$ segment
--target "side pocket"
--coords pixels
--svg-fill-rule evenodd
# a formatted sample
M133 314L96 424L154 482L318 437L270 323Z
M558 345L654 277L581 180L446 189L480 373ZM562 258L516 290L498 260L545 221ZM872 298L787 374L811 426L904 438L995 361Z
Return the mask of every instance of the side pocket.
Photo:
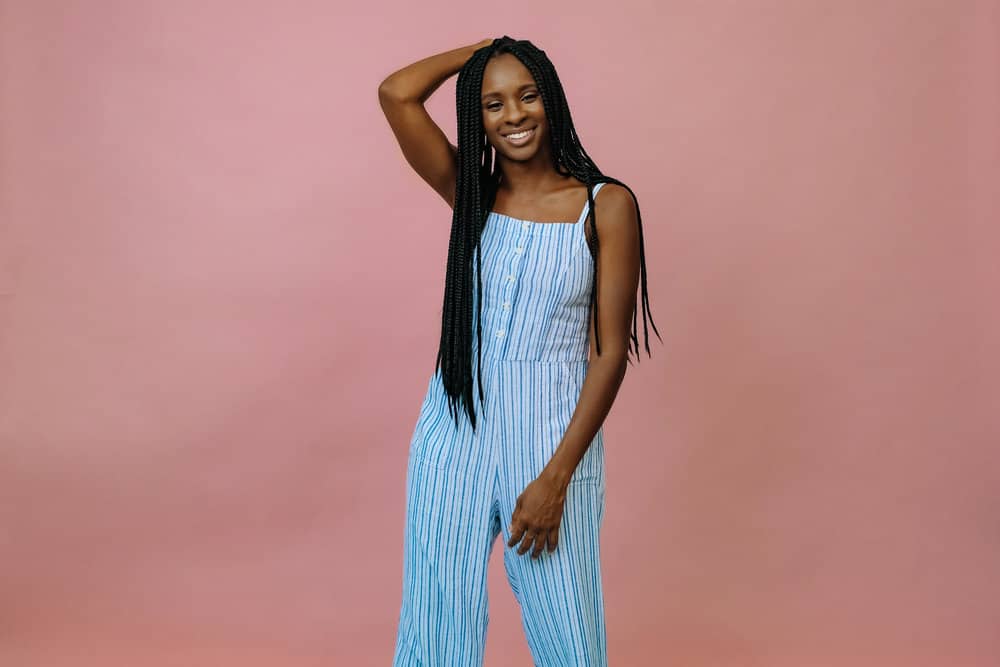
M597 484L601 482L603 477L603 427L598 431L575 470L571 478L570 484L585 483ZM565 410L567 425L576 411L585 375L585 366L579 362L564 361L559 363L563 398L566 406Z
M452 442L453 435L451 419L445 407L445 394L439 375L434 375L430 381L410 443L410 458L422 464L441 469L448 469L454 449Z
M425 440L425 425L429 416L428 412L433 400L433 383L437 378L432 377L425 392L424 398L420 408L411 438L409 449L409 453L412 458L422 459L423 454L422 451Z

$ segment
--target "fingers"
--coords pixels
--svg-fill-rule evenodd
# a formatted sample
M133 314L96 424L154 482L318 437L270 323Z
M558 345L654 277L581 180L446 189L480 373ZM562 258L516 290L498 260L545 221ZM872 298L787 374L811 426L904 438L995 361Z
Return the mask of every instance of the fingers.
M540 534L536 539L534 548L532 552L532 558L537 559L541 554L544 551L547 538L547 534Z
M526 531L525 537L517 551L518 555L523 555L528 551L535 547L535 543L539 541L544 541L544 538L539 534L535 534L529 531Z
M558 527L548 530L534 529L520 521L512 522L511 537L507 544L510 548L520 543L517 553L522 555L532 549L532 558L538 558L548 545L548 553L554 552L558 544Z
M523 555L529 550L533 551L532 558L538 558L548 545L548 553L554 552L558 545L560 522L557 517L555 521L544 520L539 522L539 517L523 511L521 498L519 497L515 503L515 507L511 520L511 536L507 543L508 548L520 544L516 553Z
M511 537L508 543L508 547L515 547L520 543L517 553L522 556L534 542L535 538L535 531L531 530L529 526L520 520L516 518L512 520L511 531Z
M511 523L511 537L507 543L507 547L514 547L521 539L525 531L525 527L521 523L517 516L518 512L516 508Z
M558 537L559 531L558 526L550 531L549 532L548 537L549 553L554 552L557 546L558 542Z

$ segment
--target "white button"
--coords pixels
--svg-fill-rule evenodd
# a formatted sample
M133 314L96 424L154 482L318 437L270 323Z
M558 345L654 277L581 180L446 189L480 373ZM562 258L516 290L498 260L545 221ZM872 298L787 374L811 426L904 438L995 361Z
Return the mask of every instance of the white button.
M497 337L503 337L505 333L505 331L504 330L500 330L496 332Z
M515 254L520 254L523 252L524 248L522 247L516 247L514 250Z
M514 282L515 278L514 275L508 275L507 278L509 282Z
M530 229L530 224L529 222L525 222L524 224L523 222L523 228L526 230Z
M504 310L509 310L510 308L511 307L509 302L505 302L502 306Z

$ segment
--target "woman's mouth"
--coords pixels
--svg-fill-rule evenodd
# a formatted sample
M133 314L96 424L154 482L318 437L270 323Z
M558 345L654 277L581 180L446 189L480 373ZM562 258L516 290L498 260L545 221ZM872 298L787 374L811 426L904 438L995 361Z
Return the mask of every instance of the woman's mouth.
M537 128L531 128L531 129L507 135L504 135L505 140L509 143L515 146L521 146L529 142L535 134Z

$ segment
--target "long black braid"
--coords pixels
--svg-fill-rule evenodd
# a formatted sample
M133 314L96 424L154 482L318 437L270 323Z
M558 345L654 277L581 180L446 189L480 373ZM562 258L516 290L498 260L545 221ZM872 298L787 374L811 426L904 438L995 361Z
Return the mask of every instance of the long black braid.
M474 431L477 420L473 403L471 368L472 288L472 258L475 254L476 286L477 383L480 405L484 400L481 373L481 322L482 294L480 240L488 215L494 204L500 177L491 146L482 125L481 98L482 79L489 59L502 53L511 53L521 61L532 75L539 89L550 130L551 151L556 171L562 175L571 175L588 185L590 233L587 241L594 264L591 300L594 318L599 322L597 296L597 258L599 251L593 189L600 182L616 183L627 189L635 202L638 224L643 326L647 356L651 356L648 339L647 316L658 338L662 341L649 312L641 216L635 193L622 182L603 174L583 148L576 133L562 86L553 65L544 52L527 40L515 40L506 35L475 52L459 72L456 83L457 137L457 178L444 293L441 336L435 371L440 368L450 412L457 426L458 414L463 405ZM632 342L628 347L629 357L634 343L637 362L640 357L637 333L637 310L633 308ZM601 350L599 327L595 321L595 342L598 356ZM588 331L591 314L588 308Z

